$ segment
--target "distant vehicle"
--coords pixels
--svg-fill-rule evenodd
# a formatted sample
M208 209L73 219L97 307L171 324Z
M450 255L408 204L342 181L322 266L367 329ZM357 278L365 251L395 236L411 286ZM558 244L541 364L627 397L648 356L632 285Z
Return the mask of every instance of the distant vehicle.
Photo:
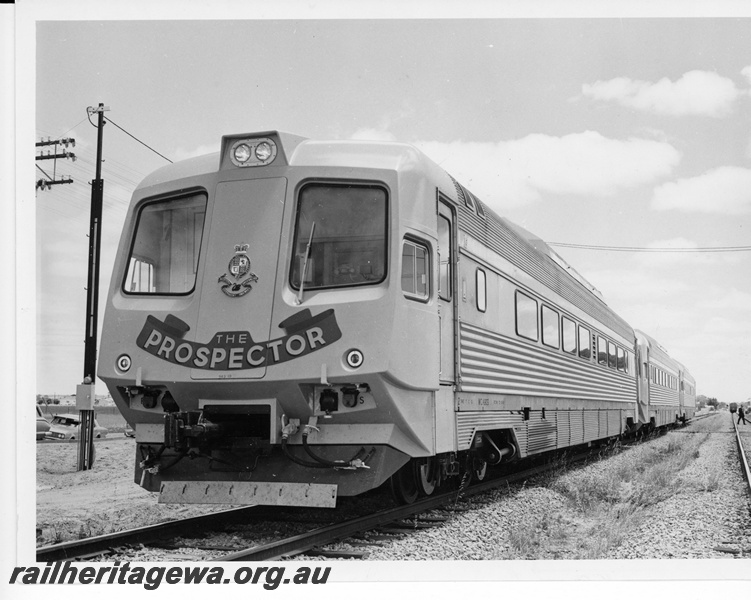
M46 432L50 429L50 425L46 418L45 418L39 405L36 405L36 440L44 440Z
M730 406L730 411L731 413L735 413L737 410L737 403L733 402L734 403L730 403L729 408Z
M124 430L124 434L126 437L130 437L135 438L135 432L133 428L132 428L129 423L128 425L127 422Z
M54 416L49 429L46 433L44 437L49 440L74 440L80 438L80 419L78 415L74 414L59 414ZM95 418L94 423L94 438L101 438L107 435L107 429L100 426Z

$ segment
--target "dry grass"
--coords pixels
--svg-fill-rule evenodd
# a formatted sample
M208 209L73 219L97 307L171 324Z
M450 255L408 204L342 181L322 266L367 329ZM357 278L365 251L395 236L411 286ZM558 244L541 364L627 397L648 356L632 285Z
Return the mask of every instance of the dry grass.
M631 461L631 453L623 454L619 445L607 448L600 456L607 458L621 454L612 468L592 470L583 469L571 470L564 463L549 483L551 488L564 496L575 511L585 517L588 525L580 527L579 531L563 530L569 538L570 551L575 558L590 559L600 559L606 557L610 549L618 546L631 530L639 526L648 515L649 508L679 493L687 487L681 474L684 469L700 456L699 447L706 440L705 436L670 436L663 440L657 440ZM690 487L704 491L710 491L720 486L719 474L713 474L700 482L696 482Z

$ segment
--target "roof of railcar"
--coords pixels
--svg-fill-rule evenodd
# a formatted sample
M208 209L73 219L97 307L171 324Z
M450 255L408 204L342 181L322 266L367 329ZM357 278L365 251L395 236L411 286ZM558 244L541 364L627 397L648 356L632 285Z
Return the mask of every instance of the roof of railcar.
M287 164L293 167L339 167L377 169L399 171L414 169L421 169L429 172L430 176L443 181L446 192L456 201L457 196L450 176L422 152L410 144L397 142L347 140L335 141L323 141L303 139L296 136L288 136L295 138L295 143L285 148ZM217 152L179 161L163 167L150 174L139 184L138 189L160 184L170 181L215 173L220 170L221 152ZM283 142L288 134L278 133Z
M342 167L399 171L420 170L437 182L442 192L461 207L465 208L458 187L466 190L441 167L413 145L401 142L348 140L328 141L311 140L282 132L267 132L225 136L224 140L243 137L278 136L287 164L294 167ZM483 203L484 210L501 229L515 232L518 243L524 244L528 252L537 256L540 264L548 263L550 267L582 286L606 307L604 300L598 290L564 260L543 240L516 224L498 215ZM137 188L145 188L177 180L218 173L221 168L221 153L217 152L184 160L162 167L145 178ZM631 328L610 309L605 309L620 326L624 334Z

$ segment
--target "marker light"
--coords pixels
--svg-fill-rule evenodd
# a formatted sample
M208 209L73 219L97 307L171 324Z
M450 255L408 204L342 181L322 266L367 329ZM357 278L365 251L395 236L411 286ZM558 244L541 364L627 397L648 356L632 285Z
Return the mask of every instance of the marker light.
M124 355L119 356L116 362L117 369L123 372L127 372L130 368L132 364L131 358L126 354L122 354Z
M247 162L251 155L250 147L246 144L242 143L234 148L234 157L237 162L242 163Z
M360 350L356 349L352 349L347 352L346 357L346 362L348 366L354 369L359 368L363 364L364 360L364 355Z

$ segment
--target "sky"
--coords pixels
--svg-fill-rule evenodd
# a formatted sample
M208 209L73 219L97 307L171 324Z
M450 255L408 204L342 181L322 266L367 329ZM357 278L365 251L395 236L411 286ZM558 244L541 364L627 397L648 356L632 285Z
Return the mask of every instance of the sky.
M16 317L2 363L15 366L17 394L72 394L82 378L90 196L89 182L95 177L96 130L87 119L87 108L103 102L108 108L103 147L104 202L100 304L102 316L116 247L132 192L142 177L171 161L218 150L221 135L276 129L320 140L367 139L397 140L418 146L496 211L547 241L562 244L649 249L749 248L751 237L751 10L735 2L642 2L634 0L626 5L592 2L403 2L399 3L293 2L155 2L101 3L86 1L18 0L10 28L3 19L3 42L15 51L15 86L0 93L4 109L13 104L13 137L1 136L3 152L13 143L16 190L1 173L3 199L2 244L12 259L0 265L2 281L14 281L14 294L0 290ZM603 293L605 301L632 326L652 335L695 375L698 392L728 402L750 399L751 319L751 251L635 252L553 246L558 253ZM35 161L35 141L73 136L77 160ZM34 182L42 176L38 167L59 178L70 175L75 183L34 191ZM33 469L33 449L19 458L19 469ZM33 528L34 515L24 513L24 523Z
M223 134L276 129L315 139L385 139L412 143L424 151L495 210L549 242L614 247L693 249L746 246L746 252L628 252L555 246L555 250L601 291L607 303L634 327L652 335L695 375L699 393L727 402L751 399L747 375L751 349L751 21L747 18L579 18L451 19L294 19L199 21L39 21L36 26L35 140L75 137L77 161L57 160L57 176L70 175L75 183L36 192L36 386L39 394L71 394L82 378L90 193L89 181L94 178L97 129L88 122L86 108L103 102L109 109L104 116L152 149L110 124L105 126L103 146L105 191L100 308L104 305L114 253L132 190L145 175L171 161L215 151ZM36 161L49 175L53 161Z

